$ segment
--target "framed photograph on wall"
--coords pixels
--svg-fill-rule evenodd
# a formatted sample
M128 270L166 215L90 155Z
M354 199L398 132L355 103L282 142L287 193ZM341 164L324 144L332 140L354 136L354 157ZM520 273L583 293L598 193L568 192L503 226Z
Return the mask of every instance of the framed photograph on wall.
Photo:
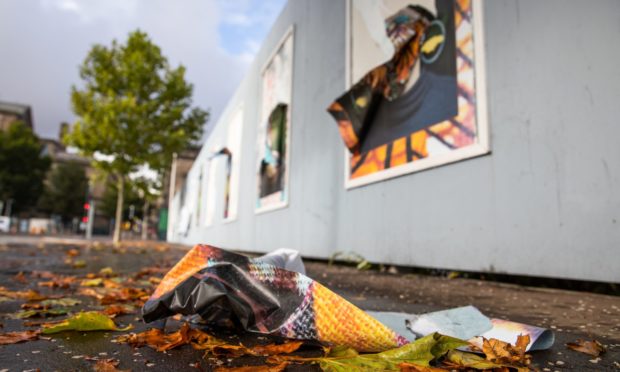
M347 91L333 102L328 110L337 122L340 134L345 144L345 188L352 188L422 170L486 154L490 151L484 76L484 57L481 1L477 0L381 0L377 1L349 0L347 4L347 38L346 81Z
M256 214L288 206L289 188L290 143L292 80L293 66L293 28L291 27L278 44L262 70L261 79L261 98L257 140L257 181Z

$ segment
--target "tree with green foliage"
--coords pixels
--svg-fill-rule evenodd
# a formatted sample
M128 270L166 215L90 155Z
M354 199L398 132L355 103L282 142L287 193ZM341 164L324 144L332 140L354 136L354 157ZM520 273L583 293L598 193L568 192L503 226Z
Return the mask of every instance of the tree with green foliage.
M61 216L63 223L66 223L72 219L82 217L84 213L84 204L86 200L89 186L88 180L84 166L76 162L62 163L55 166L49 174L44 193L39 202L40 209Z
M125 183L129 175L145 164L159 173L170 164L173 153L182 151L201 137L203 125L208 117L208 112L192 106L193 85L185 81L185 67L172 68L158 46L153 43L145 33L138 30L129 34L126 44L118 44L115 39L110 47L94 45L80 68L80 76L83 82L83 88L72 87L72 109L79 118L65 137L66 144L77 147L86 156L105 155L96 157L95 166L107 172L116 181L118 192L113 242L120 242L120 227Z
M29 127L22 122L16 121L5 131L0 131L0 200L11 205L12 213L24 212L35 206L43 190L45 176L50 164L49 158L42 155L42 147L38 138Z

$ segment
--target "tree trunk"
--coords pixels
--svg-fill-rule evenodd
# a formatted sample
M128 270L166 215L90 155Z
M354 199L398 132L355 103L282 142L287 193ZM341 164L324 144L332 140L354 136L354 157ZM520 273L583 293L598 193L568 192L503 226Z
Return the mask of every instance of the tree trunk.
M148 234L148 218L149 202L145 201L143 205L143 213L142 224L141 239L143 240L147 240Z
M120 244L121 236L122 215L123 209L124 185L124 176L120 175L118 180L117 201L115 218L115 222L113 240L113 244L116 245Z

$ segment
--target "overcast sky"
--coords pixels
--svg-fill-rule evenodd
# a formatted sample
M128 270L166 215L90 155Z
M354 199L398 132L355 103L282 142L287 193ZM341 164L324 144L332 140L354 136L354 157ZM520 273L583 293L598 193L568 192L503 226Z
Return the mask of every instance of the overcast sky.
M194 84L194 104L211 111L210 124L214 123L244 75L260 45L284 5L285 0L0 0L0 101L30 104L33 109L35 130L40 136L56 138L60 122L73 122L69 99L71 85L79 83L78 68L93 43L109 44L113 38L123 42L129 32L139 28L148 33L175 67L180 63L187 67L187 79Z

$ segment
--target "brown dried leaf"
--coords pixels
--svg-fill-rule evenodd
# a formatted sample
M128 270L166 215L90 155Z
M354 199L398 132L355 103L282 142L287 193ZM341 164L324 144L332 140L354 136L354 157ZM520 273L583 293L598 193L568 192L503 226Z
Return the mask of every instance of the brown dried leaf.
M79 255L80 253L78 249L70 249L64 253L70 257L75 257Z
M134 279L138 280L146 276L160 275L158 276L161 277L169 271L169 268L153 267L148 267L141 269L139 272L134 275Z
M70 288L71 284L76 281L76 276L63 276L55 275L51 277L50 276L48 281L42 281L38 283L39 286L53 288L67 289Z
M189 325L186 322L179 330L179 331L167 334L161 329L151 329L137 334L133 333L126 335L119 336L116 340L116 342L127 343L134 347L148 346L159 351L164 351L175 348L175 347L190 343Z
M107 305L116 303L134 301L136 300L145 301L149 296L146 290L139 288L135 288L125 287L120 290L107 293L107 294L100 298L100 303L103 305Z
M596 357L606 352L606 348L599 342L595 340L588 341L579 339L574 342L570 342L566 344L567 348L572 350L590 355Z
M93 368L95 372L121 372L130 371L128 370L120 370L116 367L120 364L119 360L113 359L109 358L111 359L105 359L97 361L97 362Z
M48 297L42 295L38 292L33 290L21 291L10 291L3 287L0 287L0 296L7 297L13 299L24 299L30 301L39 301L47 299Z
M258 366L231 367L219 367L215 369L215 372L279 372L284 371L288 364L288 362L283 362L283 363L273 366L266 365Z
M409 363L402 363L397 366L399 367L401 372L443 372L447 371L445 369L430 367Z
M40 330L27 330L29 331L16 332L12 332L0 334L0 345L4 345L13 344L26 341L39 339Z
M131 306L127 305L111 305L107 307L101 312L109 316L114 317L120 315L132 314L135 313L135 309Z
M303 345L303 341L289 341L282 344L257 345L249 349L250 353L257 356L267 356L292 353L298 349Z
M20 283L25 284L28 282L26 278L26 277L22 271L21 271L13 277L13 280L16 282Z
M512 364L529 365L531 357L525 354L525 351L530 341L529 335L519 335L514 346L508 343L495 339L483 339L482 350L485 355L487 360L501 364L507 364L514 365Z

